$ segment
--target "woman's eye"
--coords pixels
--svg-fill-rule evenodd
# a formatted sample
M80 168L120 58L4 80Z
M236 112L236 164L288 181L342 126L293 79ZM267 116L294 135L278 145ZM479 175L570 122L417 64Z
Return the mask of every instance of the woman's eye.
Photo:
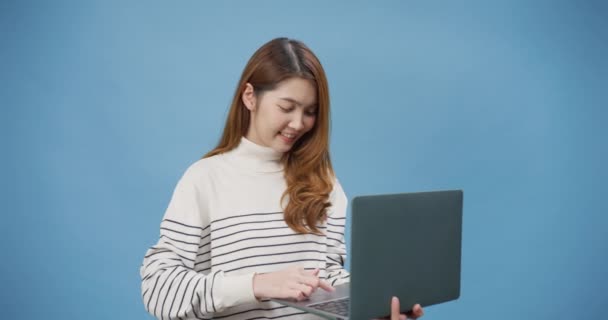
M308 110L307 112L306 110L306 115L311 116L315 116L317 113L317 111L315 110Z
M280 106L279 107L282 111L287 113L288 112L292 111L294 109L290 107L286 107Z

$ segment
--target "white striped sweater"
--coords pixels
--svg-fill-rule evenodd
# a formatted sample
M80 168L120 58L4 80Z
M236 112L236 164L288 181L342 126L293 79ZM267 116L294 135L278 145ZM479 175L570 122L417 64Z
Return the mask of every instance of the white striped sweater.
M286 187L279 153L242 138L240 145L230 152L197 161L185 173L178 183L160 226L160 239L146 253L140 270L143 303L147 311L159 319L319 319L302 311L266 300L258 301L253 294L252 281L254 273L263 273L277 271L296 264L308 270L320 268L319 276L334 285L349 281L349 274L343 267L346 257L344 230L347 200L340 184L336 181L330 197L331 206L328 210L328 220L318 226L324 235L297 234L284 223L280 199Z

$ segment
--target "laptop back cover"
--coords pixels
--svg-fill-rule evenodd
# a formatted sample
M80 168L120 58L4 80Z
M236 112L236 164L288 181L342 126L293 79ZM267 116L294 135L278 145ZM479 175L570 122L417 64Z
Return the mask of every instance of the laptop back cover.
M396 295L400 300L402 312L409 311L415 303L427 306L456 299L460 296L462 219L463 192L459 190L355 197L352 202L350 313L350 319L370 319L387 315L390 311L390 298Z

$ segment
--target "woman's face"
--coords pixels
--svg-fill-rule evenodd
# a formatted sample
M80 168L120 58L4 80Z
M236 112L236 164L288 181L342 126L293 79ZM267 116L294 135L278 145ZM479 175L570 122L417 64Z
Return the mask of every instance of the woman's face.
M289 78L279 83L276 88L256 95L252 86L248 83L242 97L244 103L251 113L250 122L246 138L259 145L271 148L279 152L288 152L296 141L313 128L317 114L316 88L311 81L301 78Z

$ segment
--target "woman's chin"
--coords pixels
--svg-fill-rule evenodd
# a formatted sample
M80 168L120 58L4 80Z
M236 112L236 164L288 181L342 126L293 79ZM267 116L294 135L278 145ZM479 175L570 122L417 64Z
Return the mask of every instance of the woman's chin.
M286 141L285 137L279 136L278 136L276 140L274 142L272 146L273 149L278 152L284 153L289 151L293 146L294 141Z
M283 153L288 152L291 148L293 146L289 145L285 145L284 144L276 146L275 147L274 145L272 149L276 151L276 152Z

